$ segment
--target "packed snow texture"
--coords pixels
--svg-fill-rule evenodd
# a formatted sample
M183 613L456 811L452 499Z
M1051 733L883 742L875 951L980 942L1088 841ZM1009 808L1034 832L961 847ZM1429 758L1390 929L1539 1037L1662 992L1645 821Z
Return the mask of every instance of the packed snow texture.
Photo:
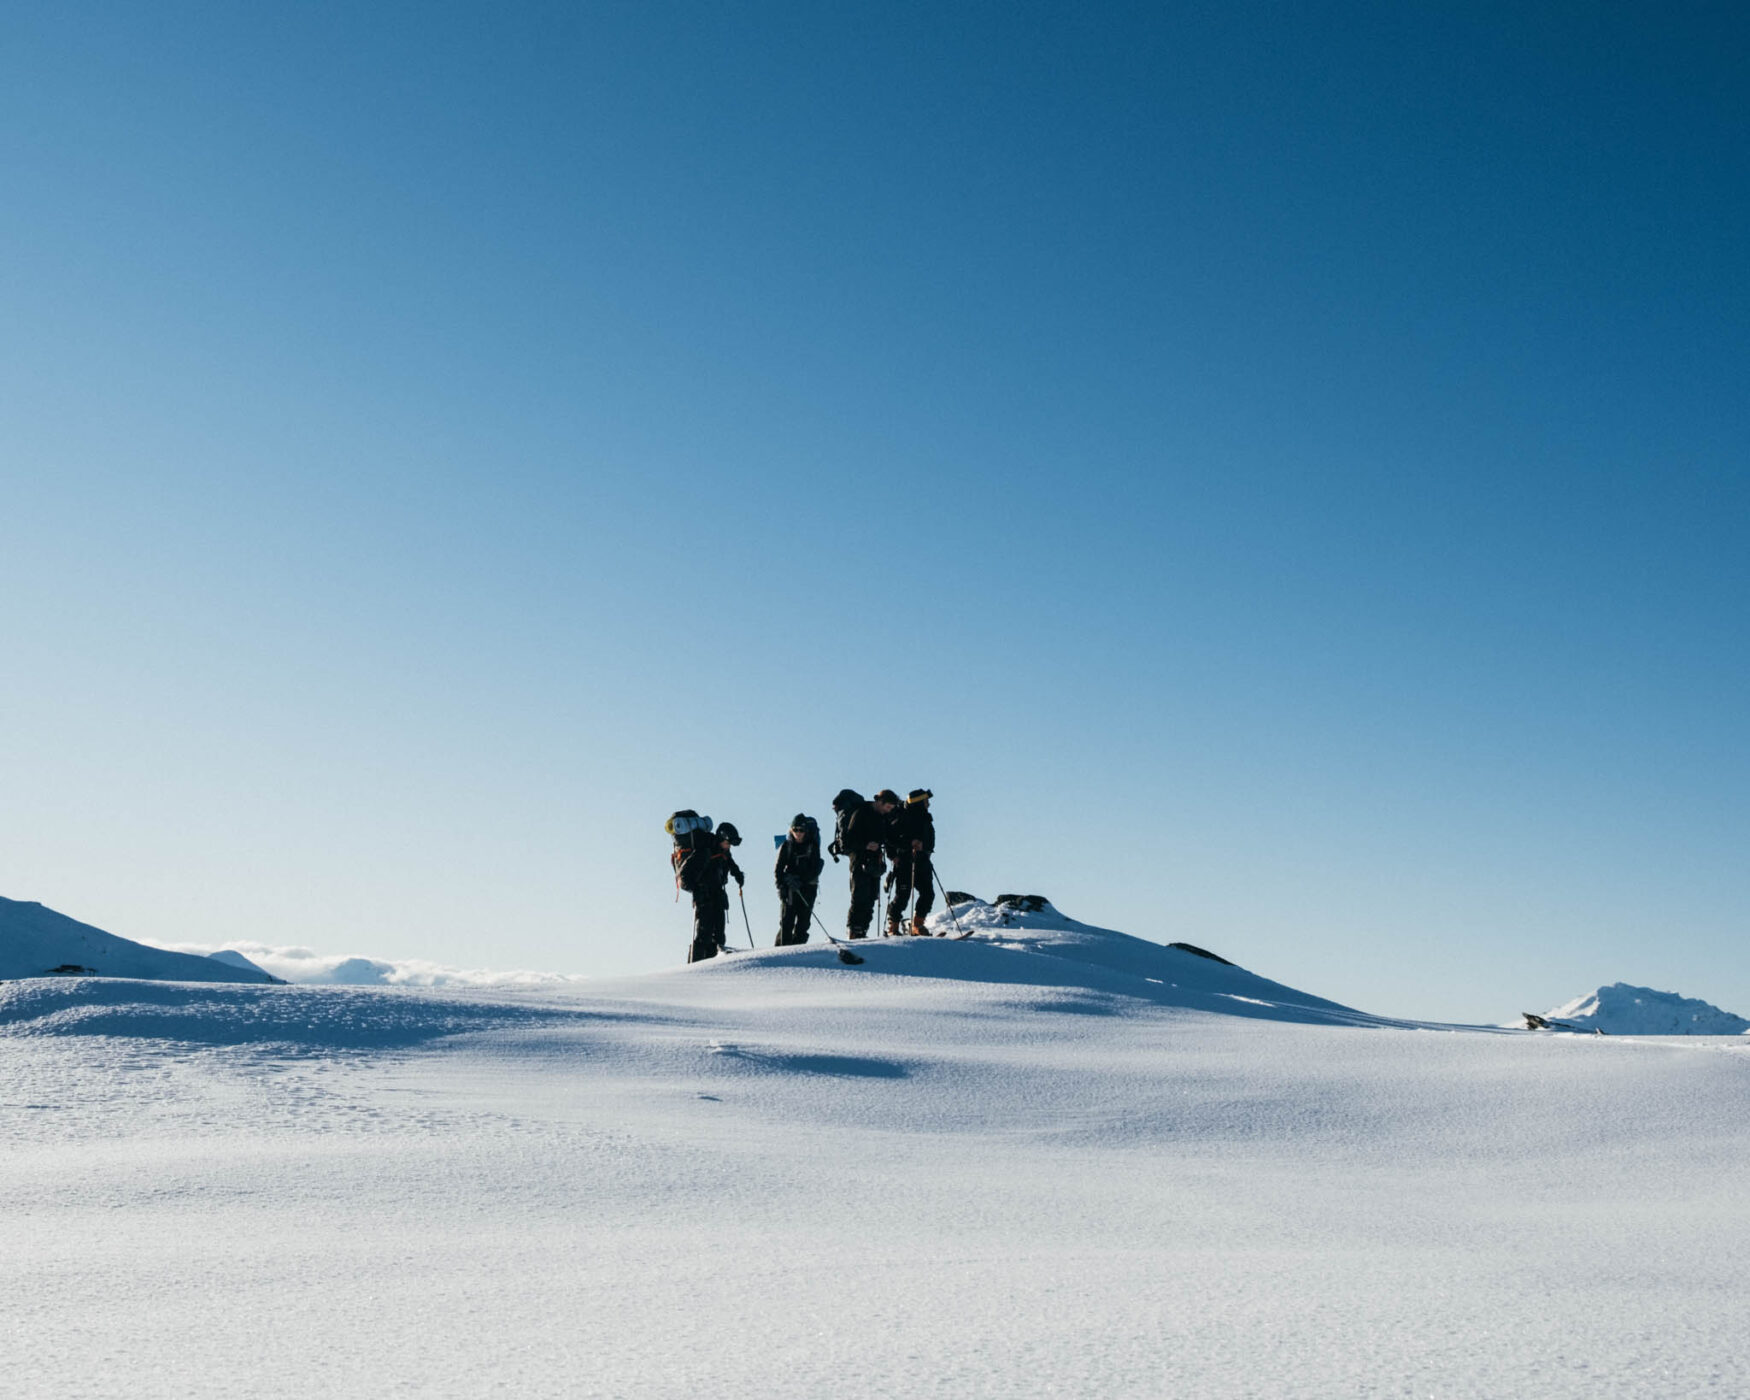
M1701 1000L1618 982L1549 1011L1544 1019L1585 1030L1601 1030L1608 1035L1739 1035L1750 1031L1750 1021Z
M272 980L261 968L141 944L77 921L37 903L0 898L0 979L41 977L61 969L80 969L106 977L211 982L261 983Z
M0 1304L8 1318L7 1391L22 1397L586 1396L709 1397L1003 1396L1219 1397L1741 1395L1750 1360L1742 1300L1750 1126L1750 1047L1742 1039L1565 1037L1393 1023L1207 959L1041 913L1020 918L973 906L957 910L973 938L870 940L853 968L821 945L748 953L621 982L515 990L196 985L59 979L0 985Z

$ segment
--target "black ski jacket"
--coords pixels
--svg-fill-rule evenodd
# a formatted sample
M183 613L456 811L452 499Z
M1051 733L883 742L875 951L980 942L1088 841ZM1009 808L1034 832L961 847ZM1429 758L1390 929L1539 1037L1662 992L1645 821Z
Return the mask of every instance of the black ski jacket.
M673 861L681 888L695 895L705 891L725 891L729 878L733 875L738 885L745 884L745 876L731 855L717 845L710 848L674 852Z
M932 813L922 805L913 805L899 810L894 815L899 818L896 830L896 842L893 848L895 856L904 857L912 854L911 841L920 841L922 854L932 854L935 848L936 840Z
M780 894L786 893L793 881L804 887L816 886L825 863L820 853L818 841L814 840L799 843L788 835L778 849L774 872L776 886Z
M845 836L840 845L840 854L854 860L880 859L879 852L870 852L865 848L872 842L884 847L887 836L886 824L880 814L876 812L872 803L865 802L852 811L846 826Z
M903 806L898 806L884 816L876 815L883 827L882 842L885 851L889 857L896 859L903 854L910 854L909 837L907 830L907 809Z

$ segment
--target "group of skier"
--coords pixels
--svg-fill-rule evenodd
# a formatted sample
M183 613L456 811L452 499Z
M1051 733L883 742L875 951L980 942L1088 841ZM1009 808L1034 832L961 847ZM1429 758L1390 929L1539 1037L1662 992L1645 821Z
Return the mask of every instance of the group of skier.
M833 798L834 834L825 854L848 861L851 898L846 935L850 940L867 938L885 881L888 892L885 935L927 936L925 920L934 903L934 826L928 789L913 789L904 800L885 787L868 800L850 788ZM725 950L729 879L742 889L746 877L731 852L742 842L738 829L728 821L714 827L710 819L685 808L669 818L666 827L676 843L671 857L677 888L692 895L695 929L688 962L713 957ZM814 908L825 863L818 822L798 812L785 835L778 838L774 876L782 910L775 946L808 943L811 920L826 930Z

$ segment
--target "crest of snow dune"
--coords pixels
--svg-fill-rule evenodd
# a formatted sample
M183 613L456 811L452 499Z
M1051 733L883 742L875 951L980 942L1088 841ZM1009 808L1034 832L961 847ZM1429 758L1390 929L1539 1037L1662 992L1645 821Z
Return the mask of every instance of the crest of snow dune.
M1547 1012L1546 1020L1585 1030L1601 1030L1607 1034L1645 1035L1738 1035L1750 1031L1750 1021L1701 1000L1618 982L1595 991Z
M411 1048L453 1035L512 1024L564 1020L567 1013L464 992L218 985L196 987L149 979L90 979L64 977L14 982L0 987L0 1038L107 1036L176 1041L203 1046L274 1044L284 1054Z
M1182 943L1162 944L1071 919L1041 896L1000 896L995 904L957 893L951 910L933 914L927 921L931 931L947 938L939 940L873 940L860 946L871 972L1065 988L1087 1010L1097 1010L1101 998L1127 998L1230 1016L1341 1025L1398 1024L1264 978L1203 949ZM956 932L968 935L966 941L952 941ZM1056 1009L1070 1009L1068 1002L1059 1001ZM799 950L775 950L779 957Z
M154 947L112 934L49 909L40 903L0 898L0 979L20 979L56 975L92 975L116 978L198 982L263 983L274 980L262 969L177 950Z

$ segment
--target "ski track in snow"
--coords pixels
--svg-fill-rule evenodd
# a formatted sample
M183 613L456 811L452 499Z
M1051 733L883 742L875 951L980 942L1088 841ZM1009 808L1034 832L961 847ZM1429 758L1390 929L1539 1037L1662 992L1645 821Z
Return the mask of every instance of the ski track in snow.
M1495 1032L1384 1021L1220 965L1061 921L982 930L990 942L870 942L866 967L844 968L819 944L576 989L477 992L39 980L0 984L0 1290L8 1323L7 1393L21 1397L708 1396L1744 1396L1750 1389L1742 1296L1750 1046L1722 1040L1655 1041Z

